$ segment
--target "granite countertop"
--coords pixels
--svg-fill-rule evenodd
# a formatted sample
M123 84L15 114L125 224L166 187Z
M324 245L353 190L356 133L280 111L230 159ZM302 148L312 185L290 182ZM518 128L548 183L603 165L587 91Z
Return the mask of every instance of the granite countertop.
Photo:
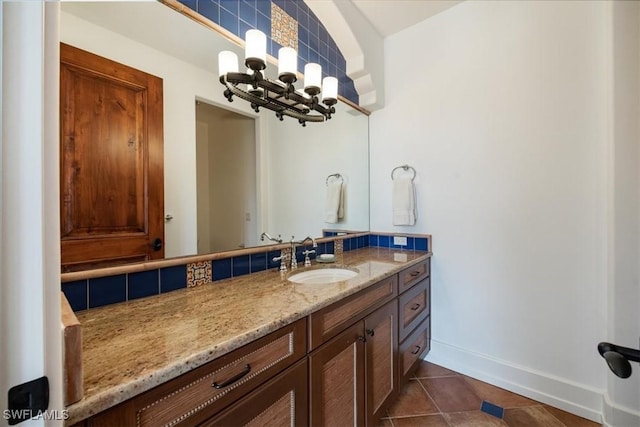
M83 329L83 372L84 398L68 407L69 416L68 425L78 422L204 364L333 303L430 256L428 252L403 252L371 247L348 252L337 256L337 262L326 266L343 265L359 269L357 277L337 283L317 285L297 284L287 281L286 276L275 269L132 301L112 305L76 313ZM296 272L305 270L299 267Z

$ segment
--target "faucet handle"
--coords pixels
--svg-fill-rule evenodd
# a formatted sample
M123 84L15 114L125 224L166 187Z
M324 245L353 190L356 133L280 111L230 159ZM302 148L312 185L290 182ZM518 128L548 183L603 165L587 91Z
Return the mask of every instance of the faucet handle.
M314 254L317 252L314 250L305 250L304 252L303 250L303 255L305 255L304 264L305 267L307 267L311 265L311 260L310 262L309 254Z

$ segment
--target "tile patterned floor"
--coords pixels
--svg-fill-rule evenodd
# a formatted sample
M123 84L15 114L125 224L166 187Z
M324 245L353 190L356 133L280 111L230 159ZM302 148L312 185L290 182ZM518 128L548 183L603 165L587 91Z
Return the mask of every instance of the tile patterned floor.
M380 421L379 425L386 427L596 427L598 424L566 412L466 376L428 362L422 362L413 379L403 387L398 398L387 412L387 416ZM504 408L503 418L498 418L480 410L483 400Z

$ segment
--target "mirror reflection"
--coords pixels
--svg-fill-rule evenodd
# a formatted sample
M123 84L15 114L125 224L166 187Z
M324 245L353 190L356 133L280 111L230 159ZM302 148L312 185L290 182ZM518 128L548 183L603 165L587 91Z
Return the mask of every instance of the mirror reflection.
M165 221L165 258L249 247L270 243L259 241L262 232L288 240L307 236L320 237L323 229L367 232L369 226L368 117L342 102L336 105L336 114L326 123L309 123L304 129L294 120L279 121L271 111L265 110L256 114L246 102L239 100L229 103L224 97L217 75L217 53L222 50L232 50L242 56L242 49L220 34L157 2L64 2L61 7L61 41L162 78L164 93L164 213L172 219ZM344 179L344 217L335 223L326 221L327 177L338 172ZM266 69L278 69L270 63Z

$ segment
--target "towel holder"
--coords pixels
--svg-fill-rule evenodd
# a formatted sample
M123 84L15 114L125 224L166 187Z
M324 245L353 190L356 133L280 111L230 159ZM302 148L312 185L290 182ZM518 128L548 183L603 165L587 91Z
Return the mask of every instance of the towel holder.
M412 182L413 182L416 176L416 170L411 166L407 164L399 166L398 166L393 169L391 173L391 177L392 181L394 178L394 174L397 169L402 169L405 171L411 170L413 174L412 179L411 177Z
M326 185L328 186L329 179L332 177L336 178L334 179L339 179L343 182L345 181L340 173L335 173L327 176L326 181Z

